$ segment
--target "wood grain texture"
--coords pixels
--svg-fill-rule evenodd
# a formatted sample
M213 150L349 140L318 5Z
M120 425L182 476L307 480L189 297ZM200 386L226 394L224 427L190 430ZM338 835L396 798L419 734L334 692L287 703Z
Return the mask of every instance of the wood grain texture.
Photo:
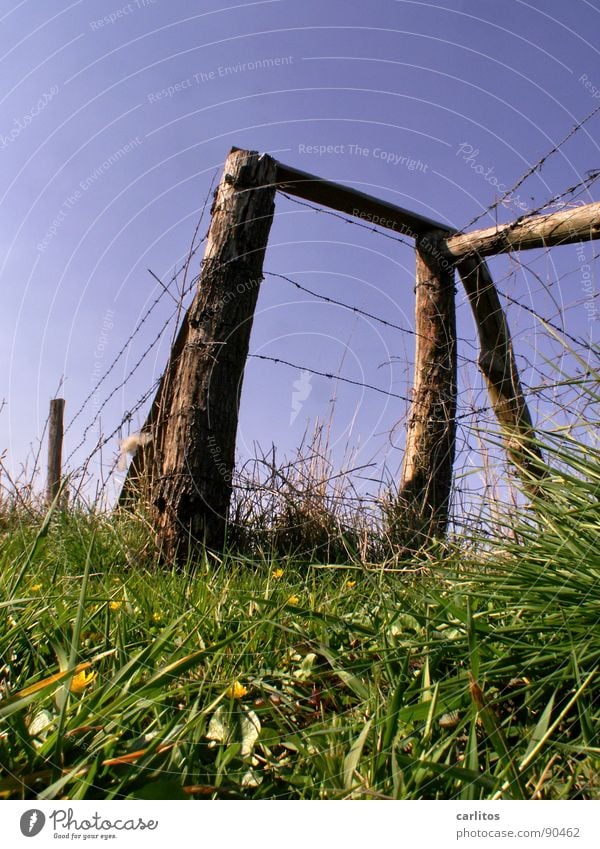
M550 247L592 240L600 238L600 202L599 202L545 215L535 215L522 218L512 223L448 237L444 248L449 255L457 258L470 254L476 254L482 257L519 250Z
M62 453L64 426L63 424L65 403L64 399L57 398L50 401L48 439L47 484L46 501L49 506L54 502L60 490L62 470Z
M271 157L233 148L226 161L223 176L216 191L206 249L196 295L184 319L143 432L149 433L152 441L140 448L134 458L120 498L123 505L139 495L150 504L160 546L166 559L185 559L196 544L203 543L214 549L222 548L230 499L240 396L254 313L262 276L262 267L274 210L275 164Z
M457 267L473 312L480 342L479 367L485 378L493 410L500 425L509 458L527 481L542 475L543 459L540 451L532 441L535 435L532 420L519 377L509 327L487 264L479 255L462 258Z
M444 262L437 247L445 233L430 233L417 243L416 288L416 350L412 400L408 422L405 451L398 497L397 518L398 542L410 550L416 549L433 537L443 536L448 525L455 449L457 375L454 269Z

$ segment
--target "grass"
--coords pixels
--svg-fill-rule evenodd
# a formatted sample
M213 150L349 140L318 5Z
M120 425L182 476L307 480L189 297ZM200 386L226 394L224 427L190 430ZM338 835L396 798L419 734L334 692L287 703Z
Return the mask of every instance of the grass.
M600 797L599 681L600 457L594 429L582 443L565 431L544 435L542 447L552 469L519 517L490 504L489 531L465 530L451 542L434 544L411 559L372 557L388 545L359 515L358 527L346 509L342 490L334 497L319 484L325 452L317 445L310 466L297 463L284 479L267 460L237 506L234 538L248 554L203 555L178 571L158 566L149 527L141 516L74 509L44 513L21 497L0 503L0 797L36 799L130 798L347 799L596 799ZM587 396L596 404L597 374Z
M2 532L0 634L2 697L0 704L0 795L5 798L245 798L250 799L597 798L600 751L598 736L598 580L600 572L598 545L597 457L562 444L562 460L570 470L545 482L543 518L522 522L514 543L458 544L430 551L424 567L415 572L367 568L351 561L341 567L286 558L205 557L188 570L167 571L156 568L146 526L137 520L70 511L42 520L12 518Z

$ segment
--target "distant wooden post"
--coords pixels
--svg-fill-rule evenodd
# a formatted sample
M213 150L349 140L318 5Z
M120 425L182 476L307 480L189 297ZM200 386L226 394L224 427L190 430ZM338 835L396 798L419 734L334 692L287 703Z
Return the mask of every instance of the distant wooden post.
M223 175L216 192L207 244L197 291L179 332L140 441L121 494L121 503L128 503L139 487L151 508L159 544L166 558L185 559L193 545L201 542L218 549L223 545L231 491L240 395L254 311L262 278L262 267L274 210L275 162L268 156L233 148L226 161Z
M431 232L417 240L416 297L416 347L413 394L407 429L406 444L397 505L394 511L392 529L395 540L409 550L418 549L433 537L443 536L448 525L455 451L457 377L454 265L440 253L438 246L445 233Z
M50 401L49 420L48 452L46 501L49 506L54 502L60 490L61 483L62 465L63 423L65 403L64 399L57 398Z

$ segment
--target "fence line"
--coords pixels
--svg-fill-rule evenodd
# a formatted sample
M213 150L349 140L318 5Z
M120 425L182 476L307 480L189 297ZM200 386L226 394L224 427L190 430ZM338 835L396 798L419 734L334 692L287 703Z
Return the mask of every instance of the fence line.
M151 271L162 290L132 332L108 368L81 405L71 420L65 432L69 430L110 375L163 297L168 294L177 301L177 308L168 318L154 339L145 349L125 378L110 391L84 430L82 439L69 454L67 463L85 443L90 431L111 399L127 384L176 318L180 316L184 299L196 284L200 275L195 275L186 287L186 278L191 261L206 238L194 246L196 234L200 225L201 215L187 260L166 285ZM410 395L392 392L377 386L297 364L281 357L273 357L260 354L248 354L251 358L266 361L379 393L388 397L411 403ZM355 306L311 290L284 274L265 272L267 276L282 279L314 298L355 313L390 328L417 337L417 331L393 322ZM462 456L478 449L469 439L474 435L479 436L488 423L495 421L492 416L470 424L468 419L491 411L489 401L482 406L476 406L474 399L468 410L455 416L454 421L461 421L461 447L457 451ZM497 208L506 198L512 194L600 110L599 105L520 178L513 188L466 225L466 229ZM415 245L398 236L335 211L317 206L281 191L285 198L318 214L325 214L407 246L415 252ZM551 319L544 318L536 309L503 291L498 291L499 295L508 303L526 312L539 322L587 351L595 351L594 346L572 334ZM106 437L102 436L79 470L85 470L95 455L118 434L135 413L144 406L161 381L156 382L140 397L132 409L125 412L118 426ZM575 185L554 196L542 206L518 219L509 226L516 226L524 218L548 208L569 196L574 198L594 185L600 176L600 171L593 170ZM518 356L526 362L529 369L546 382L536 385L530 382L526 391L546 403L550 403L547 393L564 385L563 381L547 382L545 374L539 364L528 361L524 352L519 351ZM552 296L541 277L525 263L511 255L525 273L537 279L547 295ZM171 290L172 285L177 282L183 270L185 274L178 302ZM460 392L461 398L467 393L482 394L484 390L472 382ZM555 302L556 314L563 317L569 309ZM475 347L472 339L457 338L457 342ZM475 359L461 354L462 361L476 365ZM456 487L457 494L472 493L473 490ZM513 268L501 280L510 279L515 273ZM108 474L109 480L117 465L116 459ZM576 269L572 272L564 273L557 280L562 280ZM462 471L456 470L457 477L465 471L464 465ZM600 254L596 253L589 262L597 259ZM103 480L101 491L107 486ZM202 213L206 210L208 195Z

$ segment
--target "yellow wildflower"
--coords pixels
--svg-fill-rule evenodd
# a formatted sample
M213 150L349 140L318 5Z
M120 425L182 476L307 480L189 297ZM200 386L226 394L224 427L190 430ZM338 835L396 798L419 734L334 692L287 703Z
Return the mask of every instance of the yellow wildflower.
M97 676L97 674L93 672L87 672L83 670L73 676L70 687L71 692L78 694L83 692L85 688L93 682Z
M226 690L226 695L227 697L239 700L240 699L247 695L248 691L246 687L237 681Z
M42 588L42 584L40 583L38 584L31 585L30 590L33 592L39 592Z
M346 583L346 587L350 589L354 588L356 585L356 581L352 580L348 580Z
M155 623L157 623L161 622L163 618L161 613L156 612L152 614L152 618Z
M122 605L122 601L110 601L109 606L110 610L115 611L116 611L120 609Z
M287 603L291 605L297 605L299 602L299 597L294 595L292 595L287 599Z
M284 574L284 570L280 568L278 568L272 571L272 578L278 580L282 578Z

